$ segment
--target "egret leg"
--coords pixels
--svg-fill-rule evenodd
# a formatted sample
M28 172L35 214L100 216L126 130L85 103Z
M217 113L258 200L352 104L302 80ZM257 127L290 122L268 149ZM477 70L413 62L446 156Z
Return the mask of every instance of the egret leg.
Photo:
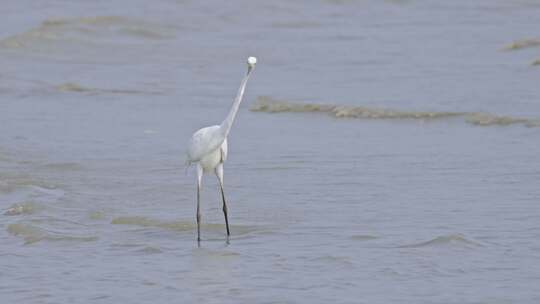
M223 185L220 185L221 193L223 204L223 211L225 219L226 224L227 236L230 236L230 233L228 219L228 209L226 203L223 187Z
M200 242L200 224L201 220L200 203L200 191L202 184L202 177L203 171L199 164L197 168L197 211L196 215L197 225L197 241Z
M228 210L224 193L223 184L223 164L219 164L215 171L219 181L220 185L221 194L223 203L223 211L225 219L227 235L228 238L230 236L230 232L228 218Z

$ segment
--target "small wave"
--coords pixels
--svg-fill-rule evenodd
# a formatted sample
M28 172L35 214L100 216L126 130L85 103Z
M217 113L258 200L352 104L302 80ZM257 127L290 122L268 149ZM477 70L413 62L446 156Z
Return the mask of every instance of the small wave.
M183 222L179 221L173 222L169 222L153 219L147 217L139 216L127 216L123 217L119 217L115 218L111 221L111 224L120 225L129 225L147 227L151 227L168 229L181 231L192 230L194 227L193 223L189 222Z
M7 153L5 153L1 151L0 152L0 161L9 161L10 159L10 158ZM3 91L1 87L0 89L0 94Z
M277 22L271 23L272 27L278 28L291 29L300 29L313 28L320 27L322 24L318 22L302 21L299 21L295 22Z
M34 203L30 202L25 202L23 203L17 203L10 206L4 213L4 215L14 216L15 215L32 214L39 210L43 209L43 207Z
M0 40L0 47L12 49L15 48L30 48L43 46L49 44L56 44L64 42L78 43L85 42L97 41L101 39L108 39L114 41L119 37L131 37L141 39L165 39L174 37L173 29L169 27L155 24L141 20L119 16L96 16L94 17L71 18L59 19L47 19L38 27L22 33Z
M361 241L365 241L369 240L378 239L378 237L377 236L367 235L354 235L350 237L350 239L355 240Z
M144 91L128 89L109 89L97 88L87 87L74 83L69 82L54 86L55 89L62 92L76 92L80 93L99 94L160 94L160 92L153 92L148 91L148 92Z
M353 1L345 0L325 0L324 2L331 4L338 5L342 5L349 4Z
M503 47L503 50L508 51L514 50L518 50L526 48L536 47L540 47L540 39L525 39L521 40L518 40L508 45Z
M72 162L62 162L58 163L49 163L42 165L42 168L58 171L75 171L83 169L83 168L80 164Z
M540 120L529 119L523 118L519 118L507 116L500 116L487 113L467 113L466 117L465 115L466 122L476 125L483 126L491 126L493 125L504 126L516 124L521 124L528 127L540 127Z
M341 256L329 255L326 255L312 259L317 262L322 262L326 264L334 264L344 266L349 266L353 265L350 258L349 257Z
M144 254L142 255L158 254L163 252L162 250L156 247L150 246L145 246L145 247L138 250L137 249L137 253Z
M266 96L260 96L255 104L252 105L251 111L272 113L289 112L326 113L336 118L378 119L393 120L415 120L426 121L446 119L458 117L464 118L467 123L480 126L505 126L519 124L529 127L540 127L540 119L515 118L515 117L494 115L489 113L469 112L448 112L406 111L358 106L350 106L323 104L303 103L297 103L277 100Z
M56 85L55 88L56 89L63 92L91 92L95 90L95 89L84 87L74 83L62 83L64 84Z
M14 223L7 226L7 232L17 237L21 237L25 240L25 244L30 244L35 243L41 241L72 241L85 242L94 241L98 239L97 237L93 236L81 236L69 235L61 233L57 233L49 232L39 227L28 224L22 223Z
M214 249L202 247L198 247L193 249L193 252L197 252L196 257L199 258L209 259L214 260L227 259L236 258L240 256L240 253L233 251L229 249Z
M449 246L453 246L478 247L483 245L474 241L468 239L460 234L451 234L449 235L445 235L437 237L428 241L407 245L399 246L399 248L415 248L428 247Z
M106 213L103 211L92 211L88 213L88 218L92 220L102 220L106 218Z
M12 182L2 181L0 179L0 193L5 194L13 192L19 188L21 188L20 187Z
M145 227L158 228L179 231L191 231L196 229L196 225L195 220L191 221L164 221L141 216L125 216L114 218L111 222L111 224L120 225L129 225ZM238 225L230 225L230 229L234 232L235 235L241 235L250 233L256 231L258 227ZM225 230L225 224L207 223L202 222L201 227L206 230L221 232Z
M25 176L17 176L13 177L9 176L6 180L0 181L0 193L3 194L17 193L21 196L28 196L35 195L46 196L50 198L58 198L64 195L64 190L59 189L55 186L42 181L36 180L31 177Z
M62 189L55 187L50 187L46 188L38 186L31 186L32 189L36 192L43 196L47 196L52 199L57 199L64 196L66 192Z

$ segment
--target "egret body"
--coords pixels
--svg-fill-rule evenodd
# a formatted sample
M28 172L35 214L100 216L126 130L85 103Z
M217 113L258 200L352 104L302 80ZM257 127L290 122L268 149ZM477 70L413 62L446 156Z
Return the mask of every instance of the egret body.
M202 178L204 173L214 173L217 177L219 181L226 227L227 237L231 236L228 221L228 210L225 198L223 180L223 165L227 157L228 149L227 142L227 138L243 98L244 93L248 79L257 62L256 57L249 57L247 61L247 72L242 81L236 97L228 114L224 121L219 125L210 126L200 129L193 134L189 142L187 154L188 163L196 163L197 171L197 209L196 213L197 227L197 239L200 243L200 225L201 221L200 202L200 192L202 185Z

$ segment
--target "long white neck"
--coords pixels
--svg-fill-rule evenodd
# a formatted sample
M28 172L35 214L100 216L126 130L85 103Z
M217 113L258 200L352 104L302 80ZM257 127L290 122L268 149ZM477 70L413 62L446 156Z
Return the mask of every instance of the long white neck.
M242 101L246 85L249 78L251 72L253 68L248 66L248 70L242 81L236 97L228 115L225 120L221 123L220 128L226 139L229 133L240 105Z

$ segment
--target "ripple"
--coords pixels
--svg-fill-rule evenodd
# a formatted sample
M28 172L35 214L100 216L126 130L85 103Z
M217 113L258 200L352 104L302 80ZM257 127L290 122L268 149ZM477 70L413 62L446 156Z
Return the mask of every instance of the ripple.
M142 216L124 216L115 218L111 222L111 224L118 225L128 225L144 227L159 228L177 231L189 231L196 230L196 225L195 221L165 221ZM260 230L260 227L243 225L229 225L233 235L242 235L251 233ZM205 223L203 221L200 228L214 232L223 232L225 228L225 224Z
M98 238L95 236L81 236L73 235L62 233L54 232L50 232L40 227L24 223L14 223L7 226L7 232L15 236L23 238L25 240L25 244L30 244L42 241L64 241L85 242L96 241Z
M60 162L56 163L48 163L41 166L42 168L51 170L60 171L76 171L84 169L80 164L73 162Z
M369 240L378 239L379 237L371 235L354 235L350 237L350 239L360 241L365 241Z
M137 253L143 254L145 255L158 254L163 252L162 250L156 247L150 246L145 246L145 247L138 250L137 249Z
M57 45L65 43L76 44L83 42L94 42L105 39L112 41L116 40L120 37L126 37L145 40L168 39L174 37L174 30L169 27L147 22L139 19L117 16L96 16L94 17L47 19L39 26L28 31L11 36L0 41L0 47L12 49L28 48L39 50L46 46Z
M91 94L161 94L161 92L153 91L145 91L133 89L112 89L102 88L88 87L76 83L68 82L53 86L57 91L64 92L86 93Z
M326 255L312 259L317 262L322 262L325 264L332 263L330 264L335 264L343 266L352 266L353 264L350 257L341 256L330 255Z
M464 247L478 247L482 246L482 244L472 240L468 239L464 236L460 234L451 234L447 235L439 236L428 241L407 245L399 246L399 248L411 248L434 247L447 246Z
M7 194L20 191L27 192L36 192L44 194L49 194L61 197L64 193L53 185L33 178L28 176L0 176L4 180L0 180L0 194Z
M323 25L319 22L313 21L290 21L288 22L274 22L270 25L274 28L291 29L304 29L321 27Z

